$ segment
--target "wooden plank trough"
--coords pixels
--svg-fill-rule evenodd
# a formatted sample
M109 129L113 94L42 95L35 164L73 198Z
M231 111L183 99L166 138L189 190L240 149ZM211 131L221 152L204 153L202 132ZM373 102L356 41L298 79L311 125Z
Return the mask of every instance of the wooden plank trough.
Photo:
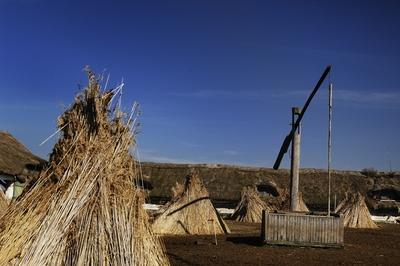
M280 245L305 246L320 247L332 247L341 248L344 244L344 232L343 217L336 215L327 216L311 215L300 213L270 213L264 210L262 219L261 238L265 244Z

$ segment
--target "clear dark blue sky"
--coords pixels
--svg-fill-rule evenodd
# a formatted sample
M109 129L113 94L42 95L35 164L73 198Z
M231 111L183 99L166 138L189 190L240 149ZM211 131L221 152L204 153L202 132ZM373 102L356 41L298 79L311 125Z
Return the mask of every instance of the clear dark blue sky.
M85 85L86 79L82 69L87 64L100 73L105 69L111 74L111 84L116 85L123 77L125 82L123 104L128 110L135 99L141 103L142 114L142 130L138 138L141 159L150 161L228 163L271 167L284 137L289 132L290 108L297 105L301 107L327 64L333 64L334 102L333 164L336 169L360 169L368 166L388 171L390 161L393 169L400 169L399 117L400 113L400 5L398 1L139 1L0 0L0 128L11 132L34 152L45 158L52 148L52 141L39 148L39 143L55 131L56 119L66 105L72 102L79 83ZM302 167L326 168L327 118L327 83L325 83L304 117L302 143ZM288 166L287 156L284 166Z

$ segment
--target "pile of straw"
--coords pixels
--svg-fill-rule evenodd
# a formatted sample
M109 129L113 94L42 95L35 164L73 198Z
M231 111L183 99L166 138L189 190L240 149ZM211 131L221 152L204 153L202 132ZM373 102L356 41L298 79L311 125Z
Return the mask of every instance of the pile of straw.
M8 198L7 200L6 196L0 188L0 217L3 216L3 215L6 211L8 209L9 203Z
M229 233L229 229L212 204L210 200L208 191L196 175L188 175L182 189L180 188L176 190L177 195L168 203L168 206L162 214L156 218L153 224L153 229L155 233L162 234L184 235L188 234L199 235L220 234Z
M273 206L273 209L281 211L289 211L290 209L290 193L288 189L280 189L279 194L279 196L275 197L268 197L267 199L267 203L269 206ZM296 211L301 212L309 212L309 210L307 206L304 201L301 193L299 193L298 196L298 203L299 209Z
M343 215L344 222L344 226L354 228L377 228L377 225L372 221L370 213L367 206L365 202L365 198L358 192L355 194L346 193L345 199L338 205L335 211L337 213Z
M309 209L303 199L302 194L303 193L299 193L298 196L298 207L300 208L296 211L303 212L309 212Z
M174 186L171 189L172 196L172 200L176 199L180 195L184 192L184 188L185 189L183 184L178 182L176 182Z
M259 196L257 189L254 187L248 186L242 188L241 195L241 199L231 217L233 219L237 221L253 223L261 223L262 219L262 211L265 210L271 211L274 209L266 204Z
M62 134L55 146L50 157L49 168L41 174L35 185L3 217L0 223L0 265L160 265L169 265L161 240L153 235L146 213L142 206L144 201L143 194L133 183L139 177L136 163L129 151L135 144L134 138L136 131L136 109L133 109L129 117L122 113L117 105L113 104L113 98L120 88L106 92L101 92L98 78L88 69L89 86L81 93L76 96L75 101L58 119L58 126Z

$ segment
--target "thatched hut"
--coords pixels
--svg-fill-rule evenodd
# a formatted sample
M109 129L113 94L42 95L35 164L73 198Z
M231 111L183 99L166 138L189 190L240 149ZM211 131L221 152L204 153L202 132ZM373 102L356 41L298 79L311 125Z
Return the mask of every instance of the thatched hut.
M23 187L28 183L37 178L40 171L45 166L45 162L46 161L31 153L27 148L8 132L0 130L0 188L4 192L15 183L21 189L15 193L15 197L19 196ZM22 180L27 181L23 183L18 182Z
M117 105L113 104L113 99L118 90L102 92L99 81L91 71L87 70L89 81L88 87L75 97L75 102L58 119L61 136L53 148L48 167L40 176L35 185L3 217L0 223L0 265L169 265L161 241L153 234L145 211L142 206L144 199L143 193L134 185L140 172L130 150L135 146L136 120L135 110L129 115L123 114Z
M256 188L251 186L247 186L242 188L241 195L241 199L231 217L233 219L237 221L253 223L261 223L262 219L262 211L265 210L272 211L273 209L272 207L267 205L267 203L262 200L259 196L258 192Z
M335 211L337 213L343 215L344 222L344 226L354 228L377 228L377 225L372 221L370 213L367 206L365 202L365 198L358 192L353 194L347 193L343 201L340 202Z
M182 189L177 187L175 191L177 194L175 198L173 198L164 212L156 218L153 224L153 229L155 233L162 234L184 235L189 234L197 235L220 234L229 233L229 229L212 204L207 190L201 181L196 175L192 174L187 176Z

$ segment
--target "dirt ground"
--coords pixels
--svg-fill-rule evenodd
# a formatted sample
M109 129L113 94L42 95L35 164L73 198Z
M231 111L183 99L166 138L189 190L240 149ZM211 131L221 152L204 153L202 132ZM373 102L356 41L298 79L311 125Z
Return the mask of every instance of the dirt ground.
M343 249L308 248L273 246L261 245L259 241L260 228L260 224L250 224L227 221L232 233L227 236L219 236L217 245L214 245L214 236L195 236L183 237L169 236L164 238L167 251L169 257L172 265L306 265L400 265L400 225L386 224L380 224L378 229L345 229L345 245Z

